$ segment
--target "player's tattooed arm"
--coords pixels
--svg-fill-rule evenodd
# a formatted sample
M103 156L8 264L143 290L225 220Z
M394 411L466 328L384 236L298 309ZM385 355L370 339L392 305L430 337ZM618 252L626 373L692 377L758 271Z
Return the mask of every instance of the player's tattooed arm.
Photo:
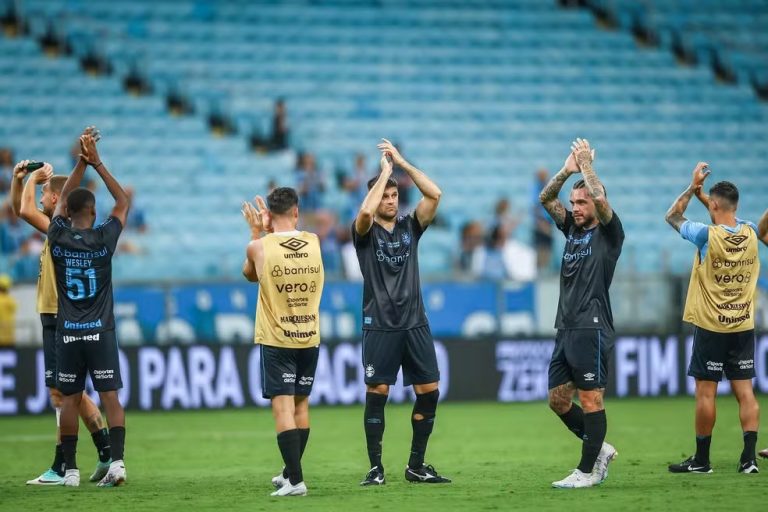
M392 161L383 153L380 162L381 171L375 184L368 192L355 219L355 230L358 235L365 235L372 227L375 215L386 189L388 179L391 177L393 169Z
M697 198L702 204L705 208L709 209L709 195L703 190L703 186L699 185L694 191L694 193Z
M597 217L601 224L606 224L610 222L613 216L613 211L606 197L605 190L596 173L592 165L595 155L594 150L590 148L588 140L577 138L572 145L572 150L577 162L579 169L582 173L586 188L595 205Z
M768 245L768 209L763 214L758 223L758 236L764 244Z
M405 159L394 145L388 139L382 139L382 143L378 144L378 148L384 155L389 157L393 163L401 167L407 173L423 196L417 205L415 212L416 217L422 227L428 226L434 218L442 195L442 191L425 173L414 166Z
M50 221L47 215L38 209L35 203L36 193L36 186L48 183L53 175L53 167L46 162L43 167L33 172L24 187L22 194L19 215L20 217L40 232L47 234Z
M701 188L703 184L710 172L706 162L699 162L693 171L691 184L680 195L668 210L665 216L666 222L679 232L682 225L687 219L684 215L690 201L696 192L696 188Z
M566 209L558 197L561 190L564 184L571 175L579 172L576 162L574 154L570 153L563 166L559 172L552 178L540 193L539 198L542 205L556 224L562 226L565 221L566 215Z

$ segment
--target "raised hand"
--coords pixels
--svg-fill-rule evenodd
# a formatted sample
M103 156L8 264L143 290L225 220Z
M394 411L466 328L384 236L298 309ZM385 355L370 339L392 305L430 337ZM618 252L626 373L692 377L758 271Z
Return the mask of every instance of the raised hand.
M699 162L696 166L693 171L692 176L691 188L695 191L703 186L704 182L711 172L711 171L708 167L708 163L704 162Z
M389 157L394 163L400 166L406 161L399 152L392 142L386 139L382 138L382 142L377 145L377 147L384 155Z
M579 167L576 161L575 153L572 151L567 158L564 163L563 167L568 174L575 174L580 173Z
M14 177L19 179L23 179L29 171L26 168L30 161L31 160L23 160L19 162L14 166L13 173Z
M98 152L96 148L96 143L100 138L100 134L93 125L85 129L83 133L79 138L81 151L80 156L82 158L89 164L96 167L101 163L101 160Z
M36 184L38 185L46 183L50 180L53 175L53 168L51 164L45 163L41 168L31 173L30 179Z
M390 176L393 171L393 166L392 162L387 155L383 153L380 162L381 172Z
M241 212L249 226L254 237L259 237L263 231L271 231L271 218L262 197L257 195L255 199L256 206L247 201L243 201Z
M572 144L571 149L577 164L579 168L586 164L591 164L595 157L595 150L591 148L587 139L577 138Z

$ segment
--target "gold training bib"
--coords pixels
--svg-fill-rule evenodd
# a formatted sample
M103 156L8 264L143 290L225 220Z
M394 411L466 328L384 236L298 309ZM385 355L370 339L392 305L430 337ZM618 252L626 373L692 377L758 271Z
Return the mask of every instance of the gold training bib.
M741 224L738 233L731 233L722 227L715 225L709 227L708 249L704 261L700 261L699 251L697 250L690 279L683 320L710 331L725 333L744 331L754 329L754 305L756 285L760 270L760 264L758 256L758 240L754 231L748 224Z
M264 247L264 264L259 284L259 292L256 316L255 343L286 348L307 348L317 346L320 342L319 315L319 307L324 281L324 273L318 237L312 233L302 231L291 235L269 234L261 239Z
M44 242L40 257L39 273L37 285L37 312L43 314L57 314L58 310L58 306L56 284L53 263L50 253L50 247L47 237Z

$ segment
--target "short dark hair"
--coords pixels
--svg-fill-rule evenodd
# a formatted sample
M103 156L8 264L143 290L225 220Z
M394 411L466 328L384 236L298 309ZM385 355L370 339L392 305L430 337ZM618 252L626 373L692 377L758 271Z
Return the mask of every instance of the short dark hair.
M727 201L735 209L738 204L739 198L739 193L737 188L733 183L726 181L721 181L714 184L710 189L709 194L712 196L716 196Z
M296 190L290 187L277 187L267 196L267 207L272 214L279 215L285 214L288 211L293 207L298 205L299 200Z
M387 180L386 184L385 189L393 187L398 187L397 180L393 177L390 176ZM374 177L368 181L367 186L368 190L371 190L378 180L380 176L380 174Z
M572 188L573 190L586 188L586 184L584 180L582 179L581 179L574 183L574 184ZM606 197L607 197L607 190L605 186L601 183L601 185L603 188L603 192Z
M67 179L67 176L55 175L48 181L48 188L51 192L56 194L60 194Z
M70 215L77 214L87 208L91 208L95 206L95 198L92 192L85 188L80 187L74 190L69 194L66 200L67 204L68 212Z

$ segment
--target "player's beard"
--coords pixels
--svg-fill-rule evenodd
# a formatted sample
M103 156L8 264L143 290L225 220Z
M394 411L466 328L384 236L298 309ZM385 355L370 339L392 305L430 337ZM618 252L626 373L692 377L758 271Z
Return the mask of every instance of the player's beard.
M578 228L583 229L593 224L596 218L592 216L582 216L580 220L576 217L574 217L574 223Z
M397 216L398 210L396 209L395 208L394 213L390 214L387 210L381 209L380 210L377 214L379 218L387 222L390 222L394 220Z

